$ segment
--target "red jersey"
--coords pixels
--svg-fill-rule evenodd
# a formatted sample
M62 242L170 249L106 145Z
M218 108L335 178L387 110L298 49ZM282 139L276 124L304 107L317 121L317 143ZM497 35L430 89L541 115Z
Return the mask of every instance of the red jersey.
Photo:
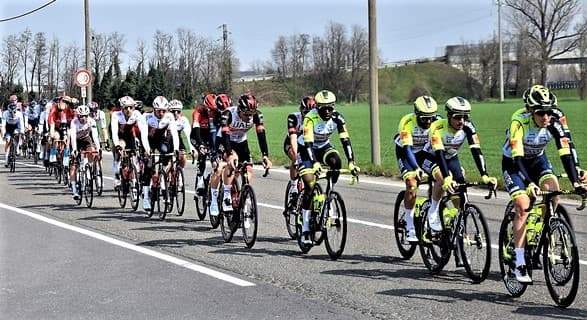
M62 111L58 108L57 104L54 104L49 111L48 120L49 125L54 124L65 124L69 125L69 124L73 119L75 115L73 110L70 108L66 108L66 109Z
M192 114L192 122L194 126L195 127L199 127L202 129L208 129L210 126L210 120L213 119L214 113L214 111L207 107L202 105L197 105Z

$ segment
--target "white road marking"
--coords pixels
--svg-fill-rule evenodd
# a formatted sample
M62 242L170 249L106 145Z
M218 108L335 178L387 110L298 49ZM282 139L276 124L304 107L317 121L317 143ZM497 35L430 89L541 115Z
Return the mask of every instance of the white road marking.
M206 267L153 250L132 244L106 236L102 234L71 225L28 211L1 203L0 202L0 207L7 210L30 217L43 222L68 230L82 234L90 237L99 240L127 249L156 258L212 277L224 281L231 283L235 285L244 287L255 286L255 284Z
M357 219L347 218L347 221L352 223L384 229L390 230L394 230L394 226L367 221ZM284 210L284 207L278 205L274 205L266 203L258 203L259 206L282 211ZM17 162L20 164L31 167L37 167L44 168L43 166L37 165L33 165ZM390 183L374 181L373 184L390 185L394 185ZM278 170L283 172L289 174L289 171L285 170L277 169L271 169L273 172ZM498 250L499 246L492 243L491 248ZM580 260L580 264L587 265L587 261ZM115 180L111 177L104 176L103 178L110 180ZM195 192L190 190L186 190L186 193L195 194ZM575 204L577 202L572 202L560 201L564 203ZM351 178L342 177L340 178L342 179L346 178L349 182ZM404 187L401 184L400 187ZM263 169L257 169L260 170L265 170ZM471 192L468 193L471 194Z

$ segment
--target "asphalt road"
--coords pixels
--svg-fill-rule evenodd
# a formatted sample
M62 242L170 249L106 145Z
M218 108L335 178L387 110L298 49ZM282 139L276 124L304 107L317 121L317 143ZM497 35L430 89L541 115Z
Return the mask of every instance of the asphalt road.
M285 169L274 169L269 178L261 178L259 170L253 185L256 191L260 217L259 237L254 249L246 249L238 231L232 243L224 243L219 230L211 230L208 220L197 221L193 202L189 202L182 218L172 214L163 222L146 218L144 214L119 208L110 180L105 180L106 193L95 201L94 208L76 207L67 190L27 161L18 163L16 172L11 174L0 167L0 204L14 207L132 245L131 249L47 224L4 208L0 212L1 259L0 264L0 313L20 318L56 317L67 318L111 318L120 313L120 318L198 318L207 319L244 318L386 318L419 319L426 317L474 319L545 318L586 319L587 301L584 297L587 262L587 221L568 204L580 248L582 281L575 304L565 310L553 306L541 273L534 274L535 284L519 299L510 298L500 278L496 249L492 250L492 266L489 278L481 284L471 284L462 268L457 269L452 261L440 275L430 275L417 253L410 261L400 260L391 229L393 204L401 185L398 181L380 178L363 178L358 186L348 186L344 180L336 186L345 199L350 224L346 250L340 260L331 262L323 246L315 247L306 255L301 254L295 241L289 240L281 214L284 189L288 178ZM481 191L472 193L471 201L480 206L488 220L493 245L497 245L497 233L507 199L506 194L498 193L498 199L484 200ZM250 283L254 286L242 287L202 272L200 266ZM106 175L112 177L110 156L106 154L104 166ZM164 254L165 258L142 254L141 249ZM187 165L187 181L193 181L193 166ZM42 306L30 309L31 304Z

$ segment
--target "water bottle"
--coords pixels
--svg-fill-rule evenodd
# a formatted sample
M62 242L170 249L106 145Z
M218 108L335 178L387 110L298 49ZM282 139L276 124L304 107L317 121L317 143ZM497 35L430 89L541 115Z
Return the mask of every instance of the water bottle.
M69 165L69 149L67 148L64 149L63 166L66 167Z
M526 223L526 231L527 243L530 245L536 245L536 238L538 232L537 223L540 218L541 214L541 210L540 207L534 207L528 214L528 215Z
M53 146L50 150L50 155L49 160L52 164L53 163L57 162L57 149L54 147Z

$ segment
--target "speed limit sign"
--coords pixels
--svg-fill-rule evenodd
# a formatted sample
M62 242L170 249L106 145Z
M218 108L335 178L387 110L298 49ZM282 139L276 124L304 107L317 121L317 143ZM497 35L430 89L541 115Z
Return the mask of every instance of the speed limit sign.
M80 87L86 87L90 84L91 80L91 75L89 71L85 69L80 69L75 73L74 78L75 84Z

